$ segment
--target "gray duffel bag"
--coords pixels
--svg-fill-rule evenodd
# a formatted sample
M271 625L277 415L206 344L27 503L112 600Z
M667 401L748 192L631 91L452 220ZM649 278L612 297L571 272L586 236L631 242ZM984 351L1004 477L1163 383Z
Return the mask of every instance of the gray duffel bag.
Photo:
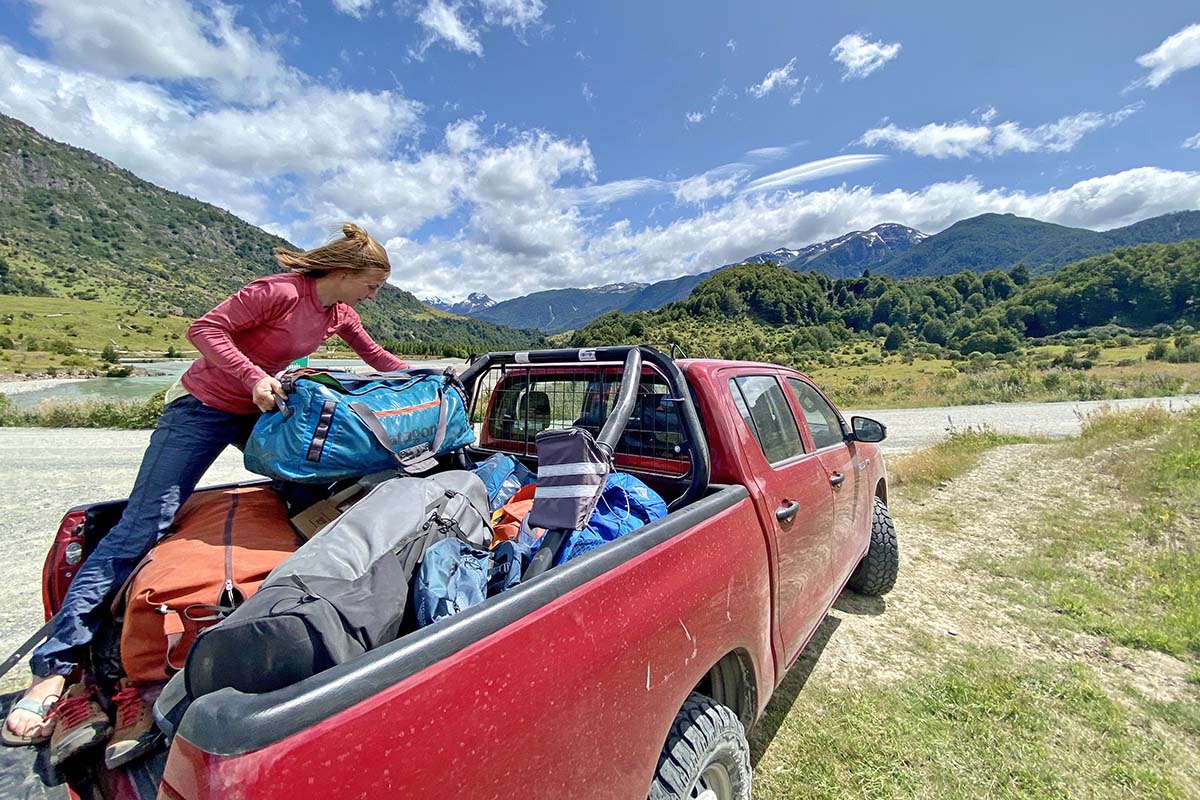
M482 481L470 471L450 471L424 478L395 478L382 482L269 574L256 593L219 624L203 632L188 654L184 675L188 696L192 699L228 686L252 694L284 687L395 639L400 634L410 602L409 583L427 547L452 535L485 550L492 540L487 493Z

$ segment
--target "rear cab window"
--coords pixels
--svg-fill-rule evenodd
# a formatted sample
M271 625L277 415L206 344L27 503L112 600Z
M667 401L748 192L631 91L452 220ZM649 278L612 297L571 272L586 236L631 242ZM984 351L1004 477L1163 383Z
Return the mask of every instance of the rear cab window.
M544 430L579 427L597 435L614 407L620 388L622 369L621 365L511 365L490 370L479 378L472 404L472 414L479 449L528 456L536 455L536 435ZM690 467L683 425L665 377L650 365L643 372L632 414L614 452L614 464L620 469L657 473L678 477L688 474Z
M745 375L729 378L729 388L735 404L745 423L752 433L767 461L773 466L804 453L804 447L796 420L777 379L771 375Z

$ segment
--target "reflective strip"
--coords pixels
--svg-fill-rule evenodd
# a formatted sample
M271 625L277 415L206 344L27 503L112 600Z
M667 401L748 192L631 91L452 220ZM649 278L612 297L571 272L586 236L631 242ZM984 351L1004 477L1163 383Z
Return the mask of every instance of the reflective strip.
M571 475L606 475L609 469L608 465L588 462L577 462L573 463L540 466L537 472L538 478L557 477Z
M537 486L534 497L535 501L539 499L591 498L597 495L602 487L600 484L585 486L571 486L551 487Z

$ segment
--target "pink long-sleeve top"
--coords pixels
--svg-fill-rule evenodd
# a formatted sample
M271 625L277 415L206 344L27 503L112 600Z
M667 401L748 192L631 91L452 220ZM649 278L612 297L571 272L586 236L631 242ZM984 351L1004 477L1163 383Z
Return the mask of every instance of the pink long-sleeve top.
M408 368L407 363L384 350L367 334L355 309L340 302L326 308L320 304L314 279L295 273L284 273L259 278L232 295L188 327L187 338L200 351L200 357L182 374L182 387L206 405L231 413L248 414L259 412L251 398L251 390L258 381L287 367L292 361L311 354L330 336L336 334L375 370L386 371Z

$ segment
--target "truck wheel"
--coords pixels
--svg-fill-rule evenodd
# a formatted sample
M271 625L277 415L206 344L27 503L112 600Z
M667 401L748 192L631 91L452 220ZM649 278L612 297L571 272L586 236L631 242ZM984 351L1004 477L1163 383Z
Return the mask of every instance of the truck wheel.
M655 776L649 792L649 800L751 800L751 772L749 747L742 724L730 709L701 694L692 692L676 717L660 756Z
M880 498L875 497L869 549L856 568L847 584L848 588L858 593L871 596L882 596L893 588L897 577L899 565L898 543L894 525L886 506Z

